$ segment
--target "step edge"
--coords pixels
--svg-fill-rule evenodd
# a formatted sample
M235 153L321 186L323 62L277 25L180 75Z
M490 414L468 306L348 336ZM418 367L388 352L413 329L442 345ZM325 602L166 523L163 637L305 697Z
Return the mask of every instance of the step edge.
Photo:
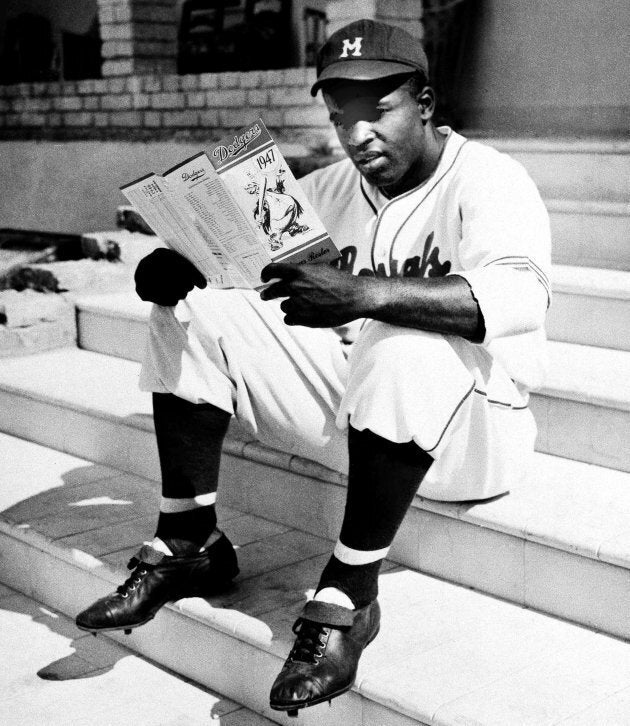
M602 297L625 300L630 298L630 272L621 270L601 268L581 267L572 265L554 264L551 271L552 292L557 293L564 293L595 297Z
M79 316L85 315L89 315L117 320L121 320L144 324L148 323L149 315L145 315L128 310L120 309L117 310L100 306L96 303L85 303L80 298L75 301L76 310Z
M577 296L588 298L595 298L621 302L625 302L630 300L630 279L627 287L612 284L607 287L603 286L598 286L581 282L565 281L552 281L552 290L553 294ZM630 278L630 271L627 273Z
M135 413L124 417L120 415L91 406L64 399L54 395L47 395L37 391L33 391L20 385L8 384L0 380L0 394L4 393L25 398L30 401L61 407L71 411L91 416L97 419L124 425L131 425L141 430L152 431L152 426L144 425L144 419L148 414ZM118 357L117 360L127 360Z
M593 394L583 390L579 390L573 387L563 387L561 384L556 383L552 384L545 384L538 389L530 392L530 396L536 398L548 398L560 401L569 401L580 404L594 406L601 409L607 409L624 412L630 412L630 397L626 398L617 398L605 393L597 394ZM620 350L618 352L626 352L630 353L630 351ZM551 341L554 342L564 342L562 341Z
M566 281L552 283L552 291L554 295L561 295L588 298L594 298L624 303L630 300L630 287L626 288L615 286L604 288L577 282Z
M597 216L620 217L626 217L630 216L630 202L609 201L601 200L582 200L550 198L545 198L544 203L549 213L573 214L583 216Z
M621 156L630 155L630 142L623 138L615 138L585 137L584 139L567 137L552 138L548 137L538 138L515 136L486 136L483 131L477 131L471 129L460 132L466 137L485 144L493 146L502 151L517 151L525 153L592 154L617 155Z

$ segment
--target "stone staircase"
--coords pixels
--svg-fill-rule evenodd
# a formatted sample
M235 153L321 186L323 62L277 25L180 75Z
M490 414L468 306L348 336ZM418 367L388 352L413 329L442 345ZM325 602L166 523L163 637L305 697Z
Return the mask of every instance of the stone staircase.
M535 465L528 482L508 496L483 504L447 504L416 498L398 536L380 583L385 622L382 634L366 652L354 691L333 703L299 712L303 724L357 724L377 726L420 724L573 724L630 724L630 504L630 243L630 146L618 142L566 143L499 140L493 142L527 165L548 203L555 232L554 302L549 317L551 368L546 385L531 398L539 429ZM136 389L148 307L130 293L77 298L79 346L2 362L0 379L0 447L7 462L0 491L0 580L70 615L120 581L120 565L137 544L150 535L157 496L158 469L149 398ZM220 494L221 520L238 547L242 570L235 590L211 602L189 598L164 609L153 623L120 640L132 648L282 724L291 720L268 709L267 692L291 641L290 625L337 535L343 508L345 476L302 458L266 448L234 429L225 443Z

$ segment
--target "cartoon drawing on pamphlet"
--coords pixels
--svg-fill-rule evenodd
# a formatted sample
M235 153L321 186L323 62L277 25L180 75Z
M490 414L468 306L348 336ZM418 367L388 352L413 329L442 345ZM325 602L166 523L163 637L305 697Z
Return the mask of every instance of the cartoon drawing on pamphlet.
M285 169L281 167L276 173L275 186L270 188L267 175L262 174L255 178L250 175L251 182L244 188L249 194L257 196L257 200L253 213L254 220L268 238L271 251L276 251L284 246L283 236L288 235L292 237L308 230L309 226L299 223L300 219L304 212L302 205L295 197L285 192L284 178L286 173Z

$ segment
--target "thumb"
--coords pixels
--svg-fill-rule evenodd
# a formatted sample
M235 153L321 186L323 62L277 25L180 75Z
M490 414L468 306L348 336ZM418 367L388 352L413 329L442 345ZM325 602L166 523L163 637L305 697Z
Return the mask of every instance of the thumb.
M205 276L194 266L195 272L193 278L194 285L201 289L207 288L207 280Z

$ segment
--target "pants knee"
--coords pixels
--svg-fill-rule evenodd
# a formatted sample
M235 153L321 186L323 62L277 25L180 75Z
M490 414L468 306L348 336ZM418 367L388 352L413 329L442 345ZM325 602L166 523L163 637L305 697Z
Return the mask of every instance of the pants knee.
M354 345L349 361L349 380L358 377L363 381L368 371L370 380L386 379L405 380L410 376L421 377L428 383L432 377L438 376L440 371L439 360L458 356L448 345L443 335L375 322L369 325Z

